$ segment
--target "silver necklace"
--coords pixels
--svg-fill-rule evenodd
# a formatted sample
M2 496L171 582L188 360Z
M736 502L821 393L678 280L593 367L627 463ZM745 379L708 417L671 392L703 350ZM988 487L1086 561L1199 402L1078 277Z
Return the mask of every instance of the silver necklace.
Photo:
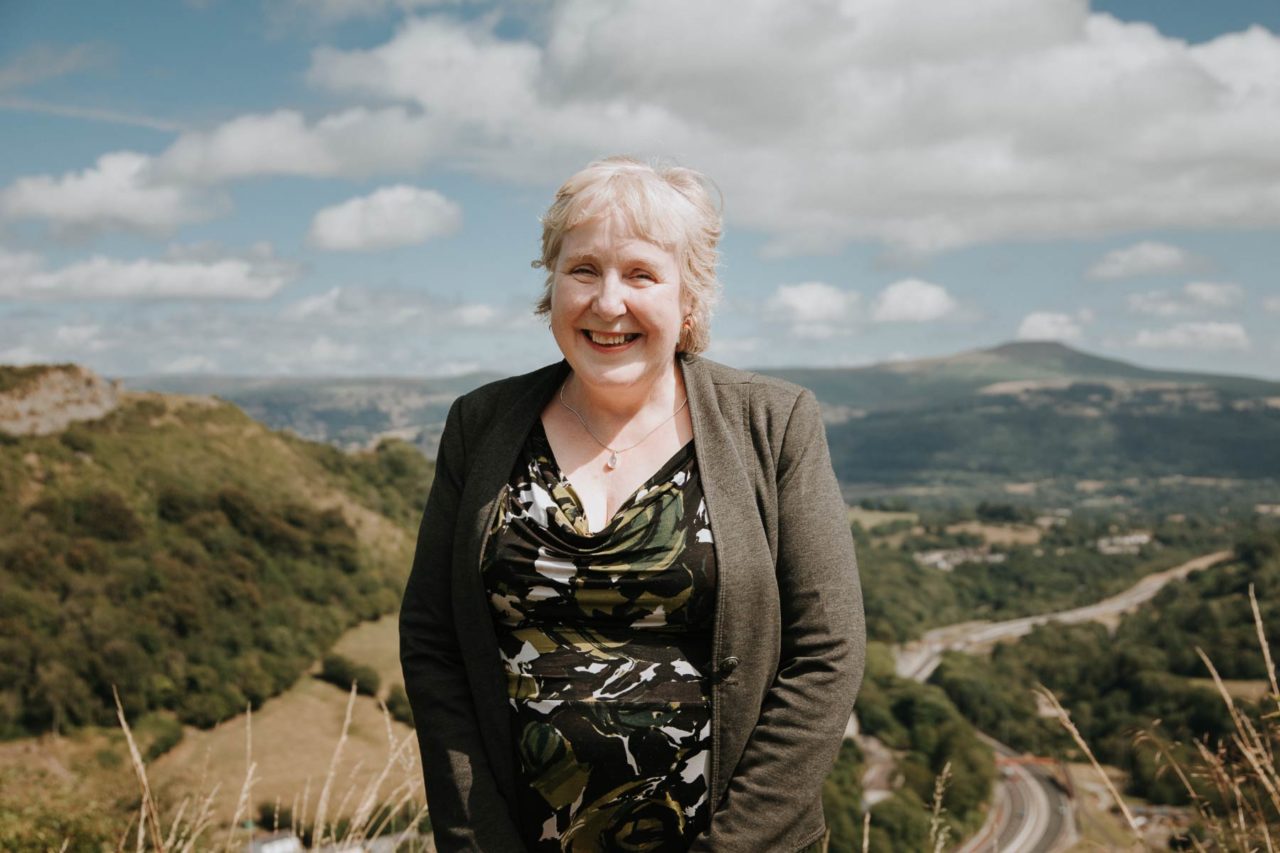
M599 438L590 427L582 414L567 403L564 396L564 385L562 385L559 394L559 400L562 406L574 414L587 432L599 445L611 453L606 464L609 471L617 468L619 462L618 458L619 454L634 449L642 444L660 428L675 418L689 404L687 395L681 406L670 416L658 424L638 441L626 448L614 449Z

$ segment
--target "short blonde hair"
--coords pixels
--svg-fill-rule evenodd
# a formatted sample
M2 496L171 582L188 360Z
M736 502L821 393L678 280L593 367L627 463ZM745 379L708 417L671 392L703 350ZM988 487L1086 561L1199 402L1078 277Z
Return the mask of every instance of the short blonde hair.
M610 215L620 215L636 235L670 250L677 256L681 274L682 296L687 296L690 308L677 350L694 354L704 351L709 343L709 321L721 287L717 277L718 245L722 229L720 206L712 201L710 180L695 170L677 166L652 165L630 157L618 156L596 160L564 182L542 220L542 256L532 264L546 270L545 289L534 310L539 317L550 314L556 264L567 232L583 222Z

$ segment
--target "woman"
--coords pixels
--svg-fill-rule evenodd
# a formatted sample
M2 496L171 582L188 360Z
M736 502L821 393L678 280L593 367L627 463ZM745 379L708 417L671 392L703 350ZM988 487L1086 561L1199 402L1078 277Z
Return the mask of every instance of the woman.
M564 361L472 391L455 402L448 415L401 615L401 658L421 746L433 830L439 850L801 850L822 840L821 786L834 760L863 673L864 629L853 544L814 395L789 383L722 366L697 355L707 344L721 219L699 174L682 168L656 169L628 158L595 162L563 184L545 218L541 265L548 275L539 311L547 316Z

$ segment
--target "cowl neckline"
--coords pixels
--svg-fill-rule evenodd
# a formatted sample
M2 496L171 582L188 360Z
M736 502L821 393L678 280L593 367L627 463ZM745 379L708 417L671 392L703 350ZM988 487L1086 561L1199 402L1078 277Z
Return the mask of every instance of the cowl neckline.
M557 460L540 418L536 418L529 436L532 450L549 461L554 483L547 483L560 487L553 492L561 511L556 532L584 543L597 543L616 533L625 522L635 517L637 511L647 503L658 498L663 492L655 487L671 480L680 469L688 464L694 453L694 439L685 443L623 501L603 528L594 532L587 530L587 518L583 501Z

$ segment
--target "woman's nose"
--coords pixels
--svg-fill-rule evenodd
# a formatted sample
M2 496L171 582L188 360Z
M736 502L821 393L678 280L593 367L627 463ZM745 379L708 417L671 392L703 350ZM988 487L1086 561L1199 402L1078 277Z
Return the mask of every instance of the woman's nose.
M610 319L620 316L626 312L624 286L619 275L611 270L600 277L595 297L593 308L600 317Z

